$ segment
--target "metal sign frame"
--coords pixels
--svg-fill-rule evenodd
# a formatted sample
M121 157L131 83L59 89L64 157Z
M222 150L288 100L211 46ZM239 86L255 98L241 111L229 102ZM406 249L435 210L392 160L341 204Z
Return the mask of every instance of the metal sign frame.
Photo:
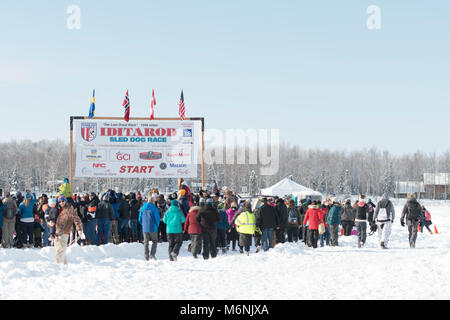
M86 116L70 116L70 162L69 167L70 172L69 175L70 179L70 183L74 186L73 179L73 121L76 120L124 120L123 117L94 117L90 118ZM183 119L189 121L192 120L201 121L201 173L202 189L205 185L205 166L204 143L204 135L205 129L204 122L204 117L192 117ZM174 117L176 118L167 117L159 118L155 118L151 121L149 118L141 117L130 117L129 120L144 120L149 122L154 120L159 121L163 120L172 121L184 121L180 118Z

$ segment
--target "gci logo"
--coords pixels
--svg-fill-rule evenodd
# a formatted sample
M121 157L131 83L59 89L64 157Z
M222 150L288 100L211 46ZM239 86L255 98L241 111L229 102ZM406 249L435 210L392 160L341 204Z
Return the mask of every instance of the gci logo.
M129 154L125 153L117 152L116 155L116 159L120 161L130 161L131 159L131 154L127 153Z

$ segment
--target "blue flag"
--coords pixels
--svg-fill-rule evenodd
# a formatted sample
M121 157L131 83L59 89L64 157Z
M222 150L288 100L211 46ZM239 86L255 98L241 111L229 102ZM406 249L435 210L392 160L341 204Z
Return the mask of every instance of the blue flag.
M95 88L93 91L93 95L92 100L89 111L89 118L91 118L95 116Z

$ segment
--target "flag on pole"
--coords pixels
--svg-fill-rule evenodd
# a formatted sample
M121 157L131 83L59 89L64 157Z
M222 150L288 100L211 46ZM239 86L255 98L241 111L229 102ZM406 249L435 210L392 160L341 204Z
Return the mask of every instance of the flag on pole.
M130 107L130 102L129 97L128 90L127 90L125 98L123 102L124 112L124 119L127 123L129 121Z
M92 100L89 111L89 118L91 118L95 116L95 88L93 91L93 95Z
M179 102L179 115L182 120L186 119L185 118L185 106L184 102L183 89L181 92L181 96Z
M154 92L154 90L152 90L152 94L151 107L151 111L150 120L153 120L154 118L154 106L156 106L156 102Z

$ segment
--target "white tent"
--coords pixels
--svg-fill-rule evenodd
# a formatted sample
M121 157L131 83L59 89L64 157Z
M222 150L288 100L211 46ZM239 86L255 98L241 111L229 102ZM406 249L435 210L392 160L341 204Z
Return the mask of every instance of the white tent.
M272 186L267 188L263 189L260 190L260 194L264 196L275 196L282 197L287 195L291 195L296 193L305 191L308 192L315 192L314 190L310 189L299 184L298 184L290 179L286 178Z

